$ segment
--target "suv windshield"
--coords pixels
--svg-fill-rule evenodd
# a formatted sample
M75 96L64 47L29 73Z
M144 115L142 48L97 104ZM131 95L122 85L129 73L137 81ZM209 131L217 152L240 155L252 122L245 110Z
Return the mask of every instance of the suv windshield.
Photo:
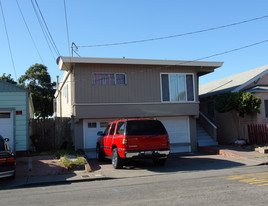
M167 134L167 132L165 128L161 122L157 120L132 120L127 122L126 133L126 135L158 135Z

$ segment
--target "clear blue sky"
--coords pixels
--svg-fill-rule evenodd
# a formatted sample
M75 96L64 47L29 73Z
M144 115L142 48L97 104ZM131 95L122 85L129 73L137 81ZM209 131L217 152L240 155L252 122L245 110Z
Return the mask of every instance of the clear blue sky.
M74 42L79 46L121 42L154 38L196 31L233 23L268 15L268 0L226 0L222 1L208 0L116 0L103 0L99 1L87 0L66 0L69 35L69 43ZM79 48L78 52L80 56L85 57L137 58L146 59L193 60L263 41L268 39L268 17L263 19L222 29L196 34L163 40L117 46L90 48ZM43 61L41 60L25 25L15 0L1 0L4 13L17 76L19 78L32 65L36 63L42 63L47 66L53 81L57 80L56 75L62 76L63 72L59 71L56 62L57 54L51 53L34 12L31 0L17 0L20 6L27 24ZM200 84L202 84L268 64L268 42L256 46L204 60L205 61L223 61L224 65L213 73L200 78ZM61 56L70 56L68 44L64 11L64 0L37 0L53 39ZM4 73L9 74L15 79L15 75L10 55L1 10L0 13L0 58L0 76Z

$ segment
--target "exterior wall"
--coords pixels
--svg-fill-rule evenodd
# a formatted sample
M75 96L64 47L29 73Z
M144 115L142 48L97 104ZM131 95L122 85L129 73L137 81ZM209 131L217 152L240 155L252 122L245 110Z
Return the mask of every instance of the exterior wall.
M74 142L75 146L75 150L82 149L84 149L84 139L83 135L84 137L83 130L83 120L76 120L74 124L74 135L75 139Z
M260 97L262 102L261 101L260 109L260 113L257 114L256 124L268 124L268 118L265 117L265 107L264 100L268 100L268 93L266 92L262 92L264 93L255 93L254 96L256 96Z
M190 129L190 134L191 150L192 152L196 152L197 150L197 136L196 121L195 117L191 116L190 115L189 121L190 119L190 125L189 123Z
M76 118L118 118L141 117L151 117L172 116L179 116L177 115L186 116L190 115L195 116L199 115L199 107L198 103L158 103L154 104L117 104L87 105L75 106L76 114Z
M195 89L195 98L197 101L198 97L196 70L199 68L183 67L171 67L157 66L125 65L110 65L106 64L101 65L95 64L89 65L77 64L74 69L75 85L75 103L132 103L155 102L161 102L161 96L160 73L194 73ZM126 85L99 85L92 85L92 77L95 72L102 73L126 73L127 83Z
M244 118L238 116L236 111L232 111L224 113L220 113L216 111L215 112L215 121L217 128L217 141L221 144L230 144L234 143L237 139L248 139L247 126L249 124L256 124L257 122L257 114L251 115L247 115L246 114ZM208 102L215 101L216 96L212 96L214 97L202 98L200 101L200 111L207 116L207 107L206 105Z
M29 126L28 121L29 119L28 114L29 116L28 99L28 92L0 92L0 110L13 110L14 112L18 111L22 111L22 115L15 115L15 122L14 129L15 139L15 145L16 151L24 151L28 150L29 132Z
M61 111L61 117L71 117L72 113L72 96L71 92L72 90L71 85L72 87L71 75L69 75L65 83L62 88L58 98L60 98L60 103Z

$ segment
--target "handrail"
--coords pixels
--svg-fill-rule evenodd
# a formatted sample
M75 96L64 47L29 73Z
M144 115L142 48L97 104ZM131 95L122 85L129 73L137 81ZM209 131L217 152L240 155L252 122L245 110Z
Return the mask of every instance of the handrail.
M210 121L201 111L200 114L203 118L207 120L207 122L211 125L216 129L217 129L217 126Z

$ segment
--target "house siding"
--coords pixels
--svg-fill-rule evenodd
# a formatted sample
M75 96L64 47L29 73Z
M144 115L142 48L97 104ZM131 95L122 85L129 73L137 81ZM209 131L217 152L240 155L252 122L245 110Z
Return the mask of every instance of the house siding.
M15 115L15 128L14 132L15 138L15 145L16 151L24 151L28 150L28 106L27 102L28 96L28 92L24 91L26 92L0 92L0 110L8 110L8 109L16 111L22 111L22 115Z
M260 113L257 113L256 123L259 124L268 124L268 118L265 117L265 105L264 100L268 100L268 93L266 92L262 92L264 93L254 93L254 96L260 97L261 99L261 104L259 110L260 108Z
M71 76L70 74L66 80L65 84L63 85L62 89L58 98L60 98L61 104L61 108L65 108L63 109L61 109L61 116L64 117L71 117L72 113L72 96L71 92L72 88L72 83Z
M160 73L194 73L195 89L195 99L198 100L197 93L197 81L196 68L188 67L175 67L155 66L145 65L147 66L139 65L110 65L104 64L100 65L96 64L85 65L81 64L77 64L74 69L75 87L75 103L132 103L155 102L161 102L161 96ZM127 83L126 85L92 85L92 77L95 72L100 73L126 73Z
M192 116L197 116L199 113L199 103L160 103L158 104L114 104L92 105L85 105L75 106L76 114L76 118L116 118L139 117L151 117L172 116L176 116L180 115L185 116L191 115Z

